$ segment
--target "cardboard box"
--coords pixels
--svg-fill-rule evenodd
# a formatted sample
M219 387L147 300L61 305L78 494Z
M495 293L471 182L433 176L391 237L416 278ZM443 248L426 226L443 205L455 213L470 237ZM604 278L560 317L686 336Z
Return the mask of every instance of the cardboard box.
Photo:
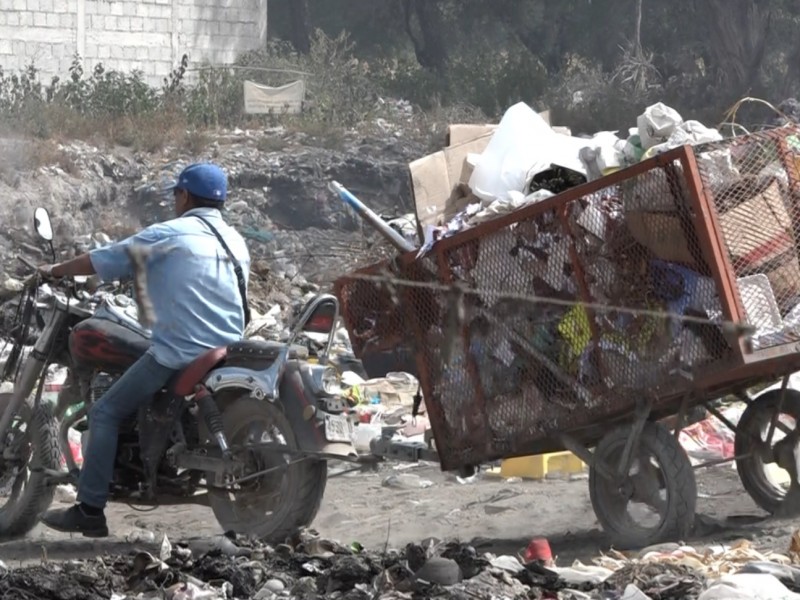
M498 125L494 124L477 125L473 124L455 124L448 127L446 142L447 147L457 146L493 133L497 129Z
M797 253L791 217L784 202L782 189L777 179L755 194L750 184L732 186L717 196L717 202L724 205L727 198L734 200L751 195L748 199L721 214L719 220L725 242L737 276L764 273L769 280L780 309L784 314L794 307L800 294L800 264Z
M635 240L651 251L655 257L664 261L680 263L694 269L697 269L697 262L690 249L688 241L678 213L632 211L625 213L625 222L629 231Z
M733 208L722 213L720 217L720 223L724 238L735 267L737 271L757 266L794 248L794 243L791 219L783 199L779 183L776 179L768 187L757 193L749 192L751 197ZM749 186L734 186L721 195L735 197L747 196Z
M441 225L464 208L463 195L454 194L455 188L460 184L467 184L472 173L472 167L466 160L470 154L480 155L487 147L498 124L453 124L448 127L445 149L410 163L411 183L420 239L424 239L424 230L429 225ZM538 114L550 125L550 110ZM556 132L571 135L569 128L553 127Z
M454 189L460 183L468 183L472 168L467 163L467 157L471 154L479 154L483 152L491 139L492 134L488 133L476 139L453 146L410 163L411 180L417 218L420 230L420 240L424 237L424 230L427 225L437 225L443 222L445 215L452 214L454 207L449 203Z

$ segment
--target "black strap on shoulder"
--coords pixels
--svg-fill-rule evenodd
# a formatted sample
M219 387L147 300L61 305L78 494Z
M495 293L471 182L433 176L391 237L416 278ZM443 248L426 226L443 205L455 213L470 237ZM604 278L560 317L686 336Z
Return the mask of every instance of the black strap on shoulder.
M227 254L234 267L234 271L236 275L244 311L244 318L245 328L249 324L251 317L246 288L246 283L242 267L229 248L217 230L204 218L198 215L192 215L205 223L218 240L220 244Z

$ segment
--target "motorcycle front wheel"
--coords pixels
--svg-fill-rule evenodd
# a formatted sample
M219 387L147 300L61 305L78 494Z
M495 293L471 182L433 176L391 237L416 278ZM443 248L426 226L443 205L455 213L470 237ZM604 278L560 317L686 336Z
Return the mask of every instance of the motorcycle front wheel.
M36 526L42 514L52 503L56 487L47 482L44 469L59 470L62 456L58 438L58 423L49 405L43 403L35 409L24 403L18 417L14 418L8 431L6 449L0 458L0 542L23 537ZM5 408L10 400L10 394L2 394L0 398L0 408Z
M256 448L239 452L249 466L237 475L237 479L263 470L269 473L237 485L232 491L209 490L209 503L223 530L254 536L273 544L283 543L294 534L312 523L320 507L327 481L327 462L290 456ZM222 414L224 429L229 445L233 448L245 448L248 444L271 443L285 445L293 449L298 447L292 428L282 411L272 403L248 398L240 398L227 406ZM209 483L215 486L227 485L224 478L208 473Z

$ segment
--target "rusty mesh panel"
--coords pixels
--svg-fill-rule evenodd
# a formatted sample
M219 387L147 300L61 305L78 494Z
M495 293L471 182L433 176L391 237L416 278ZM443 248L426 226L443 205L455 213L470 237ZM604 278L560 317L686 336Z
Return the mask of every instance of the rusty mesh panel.
M434 291L423 286L423 284L435 284L438 280L437 270L429 258L415 262L385 261L354 272L337 280L334 286L334 292L340 300L342 315L356 356L362 356L365 351L377 351L391 349L401 344L420 345L416 342L441 320L441 309Z
M762 132L699 147L695 152L705 193L716 209L719 231L736 279L736 287L740 296L744 319L755 328L751 346L756 350L800 340L800 262L797 245L800 220L798 205L800 198L800 131L795 126Z
M647 171L573 201L551 199L526 212L528 216L500 229L488 223L477 238L458 243L459 235L442 251L453 281L468 287L462 309L450 297L445 323L454 323L454 312L462 315L457 339L446 358L437 350L430 355L433 387L425 390L426 406L437 405L441 413L436 446L446 468L480 463L520 452L555 433L598 423L601 419L632 411L637 401L649 396L654 403L680 395L690 384L680 373L691 373L731 354L721 329L722 309L716 286L695 227L694 206L680 161ZM442 325L451 336L455 327Z

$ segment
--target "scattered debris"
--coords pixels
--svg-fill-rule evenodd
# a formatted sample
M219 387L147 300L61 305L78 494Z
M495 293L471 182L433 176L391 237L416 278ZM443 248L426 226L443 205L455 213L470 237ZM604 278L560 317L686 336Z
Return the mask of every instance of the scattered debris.
M35 566L12 569L1 565L0 597L49 600L95 599L138 600L214 600L300 598L388 598L551 598L653 600L740 598L794 598L800 587L800 571L787 556L755 550L751 543L742 541L728 547L701 549L682 547L670 551L653 549L631 558L615 552L596 559L596 567L578 563L562 568L543 556L535 558L479 554L474 547L461 543L430 539L398 550L368 551L355 544L351 548L321 538L311 530L275 548L242 538L224 536L206 548L193 548L184 543L168 544L160 558L146 552L63 563L48 562ZM785 596L763 595L779 589ZM542 550L547 540L533 540Z

